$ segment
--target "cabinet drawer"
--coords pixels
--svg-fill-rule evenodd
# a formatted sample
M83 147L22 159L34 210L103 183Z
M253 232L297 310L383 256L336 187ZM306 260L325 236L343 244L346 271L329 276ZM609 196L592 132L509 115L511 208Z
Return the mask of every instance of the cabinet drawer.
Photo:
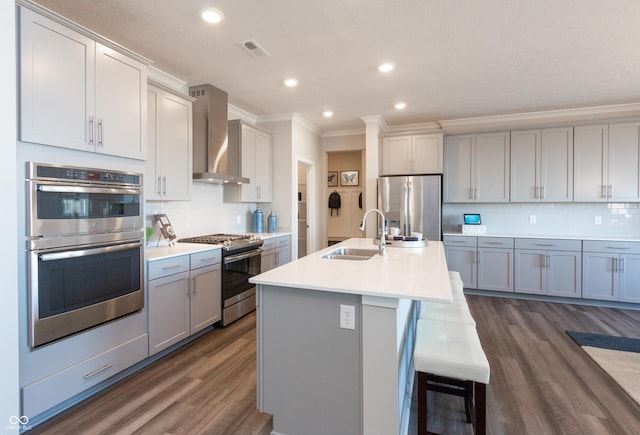
M278 248L287 247L290 245L290 236L278 236L276 241L277 245Z
M514 239L507 237L478 237L478 247L498 248L502 248L513 249L514 247Z
M217 248L219 249L210 250L191 254L191 270L195 269L208 266L222 262L221 261L221 249Z
M518 249L541 250L552 250L575 251L580 251L582 247L582 241L580 240L547 239L527 238L515 238L515 248Z
M183 255L159 260L151 261L148 262L148 274L147 279L151 280L168 276L182 272L190 271L190 260L189 255Z
M604 252L621 253L640 254L640 242L616 241L593 241L585 240L583 243L583 250L586 252Z
M476 247L478 242L477 243L478 237L472 236L452 236L444 235L444 244L447 246L463 246Z
M35 416L53 407L103 381L142 360L148 356L148 335L144 334L96 356L22 388L22 397L23 405L22 414L30 417Z
M267 238L263 239L263 243L262 248L263 250L267 250L274 249L276 245L276 241L277 237L269 237L271 238Z

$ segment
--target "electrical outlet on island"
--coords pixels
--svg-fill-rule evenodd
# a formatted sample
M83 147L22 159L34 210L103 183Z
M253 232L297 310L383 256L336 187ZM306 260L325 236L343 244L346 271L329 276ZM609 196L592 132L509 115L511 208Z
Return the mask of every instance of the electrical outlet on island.
M355 330L355 306L351 305L346 305L340 304L340 328L344 329Z

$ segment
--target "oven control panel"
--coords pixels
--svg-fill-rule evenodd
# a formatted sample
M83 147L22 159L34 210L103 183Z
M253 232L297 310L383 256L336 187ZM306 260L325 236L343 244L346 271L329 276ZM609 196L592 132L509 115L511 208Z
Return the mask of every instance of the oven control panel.
M33 173L29 175L31 179L66 180L89 182L111 183L137 185L141 185L141 178L139 174L135 174L117 171L108 171L96 169L75 167L38 164L32 164Z

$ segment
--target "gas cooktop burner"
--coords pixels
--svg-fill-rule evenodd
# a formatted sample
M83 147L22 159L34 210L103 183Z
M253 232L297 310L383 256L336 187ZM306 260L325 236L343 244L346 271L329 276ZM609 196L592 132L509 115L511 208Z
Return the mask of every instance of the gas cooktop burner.
M225 251L236 251L249 248L253 249L261 246L264 242L258 236L241 234L223 234L213 234L180 239L179 242L209 244L221 245Z

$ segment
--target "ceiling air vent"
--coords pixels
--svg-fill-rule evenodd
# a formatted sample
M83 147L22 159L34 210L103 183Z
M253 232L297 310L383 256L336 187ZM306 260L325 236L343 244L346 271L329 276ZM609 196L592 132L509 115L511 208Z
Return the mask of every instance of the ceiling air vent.
M263 56L267 56L270 54L255 41L253 40L248 40L246 41L240 42L241 47L253 56L258 57Z

